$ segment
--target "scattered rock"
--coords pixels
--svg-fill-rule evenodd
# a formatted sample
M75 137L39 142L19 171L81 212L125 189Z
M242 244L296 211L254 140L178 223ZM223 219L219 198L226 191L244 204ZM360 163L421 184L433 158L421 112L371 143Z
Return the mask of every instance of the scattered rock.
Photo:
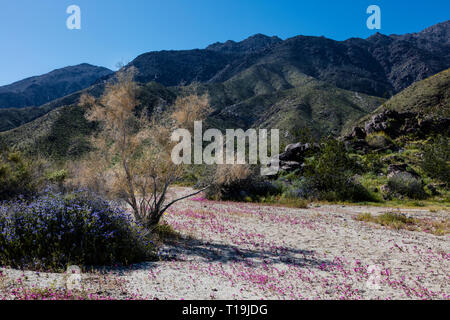
M363 128L359 127L353 127L352 131L350 135L351 138L355 138L359 140L364 139L365 139L366 135L366 131Z
M303 168L304 164L304 160L308 155L315 151L319 150L319 144L315 144L305 143L306 144L301 143L291 144L286 147L284 152L279 155L278 158L280 161L279 165L281 169L288 172L298 170Z
M295 161L280 161L280 166L281 170L288 171L294 171L300 169L301 169L303 164Z
M347 149L351 149L360 151L367 152L370 148L367 142L363 139L352 139L354 140L349 140L345 141L344 139L344 144L346 148Z
M391 190L388 185L383 185L380 187L380 191L382 192L384 200L388 200L391 199L391 192L392 194Z
M286 161L303 162L304 159L307 153L311 151L318 150L319 148L319 144L314 144L306 143L304 144L300 142L295 144L291 144L286 147L284 152L279 155L279 159L282 161Z
M351 132L351 133L344 137L344 140L356 150L360 150L365 147L362 142L368 135L380 132L384 132L390 137L394 139L402 135L413 134L423 137L433 133L442 133L449 132L450 124L450 118L443 117L441 118L428 118L422 114L411 112L407 112L399 113L393 110L387 110L373 116L370 120L366 121L363 127L354 127Z
M401 125L399 114L395 111L388 110L381 113L374 115L369 121L365 123L365 130L366 134L370 134L382 131L386 133L391 136L394 133L400 129Z
M429 190L433 197L434 196L440 195L440 194L437 190L436 186L432 184L430 184L425 187Z

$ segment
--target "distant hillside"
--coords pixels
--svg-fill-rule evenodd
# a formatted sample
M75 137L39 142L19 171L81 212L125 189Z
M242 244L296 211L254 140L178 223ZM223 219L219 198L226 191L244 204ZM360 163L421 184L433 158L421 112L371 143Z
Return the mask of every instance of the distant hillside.
M202 50L169 51L151 52L139 56L128 65L138 68L137 80L141 83L142 108L163 110L179 96L186 93L187 84L195 83L199 93L209 93L214 110L208 120L208 125L220 128L281 128L283 142L291 142L298 130L307 127L318 137L329 134L338 135L349 130L361 119L367 119L380 105L385 104L377 112L387 108L403 111L412 110L431 114L438 112L448 113L448 84L450 61L448 34L450 22L446 21L415 34L385 36L378 33L367 39L354 38L344 41L336 41L322 37L299 36L284 40L259 34L240 42L228 41L224 43L216 43ZM33 93L33 83L40 88L36 89L37 101L46 94L47 85L57 83L56 88L71 88L71 93L55 99L35 108L14 108L0 109L0 131L0 139L5 143L56 157L77 156L89 149L88 138L95 127L84 120L83 113L76 105L81 93L86 92L98 97L102 94L106 80L112 75L110 70L86 65L57 70L44 76L28 79L6 87L11 91ZM399 93L387 102L382 97L390 97L393 93ZM442 71L447 70L418 83L412 84ZM405 92L398 92L411 85Z
M111 70L101 67L94 66L87 64L79 64L81 65L67 67L55 70L46 74L25 79L12 84L0 87L0 108L19 108L35 106L39 106L51 101L65 96L88 87L101 78L111 74Z
M21 150L34 154L39 154L56 158L61 158L61 156L71 157L75 157L84 153L90 149L88 138L95 128L95 124L87 122L84 118L84 111L80 108L76 106L66 106L54 110L37 119L10 131L6 132L0 134L0 142L10 146L14 145Z
M38 107L12 108L8 108L0 109L0 132L11 130L36 119L44 115L50 111L63 106L71 105L77 103L82 93L88 93L94 96L100 96L104 90L105 84L104 82L99 82L87 88L54 100Z
M4 132L0 132L0 144L5 144L11 146L15 146L28 153L42 155L58 159L65 158L75 158L85 153L90 150L89 138L96 128L96 124L87 121L84 116L84 110L77 105L78 98L81 92L79 92L64 98L67 105L55 108L47 113L29 122L11 130ZM144 106L151 110L157 105L166 99L171 104L175 98L175 94L169 91L160 84L152 83L143 87L139 94L139 98ZM96 85L85 91L97 97L102 91L102 85ZM53 107L50 105L45 105L37 109L47 107Z

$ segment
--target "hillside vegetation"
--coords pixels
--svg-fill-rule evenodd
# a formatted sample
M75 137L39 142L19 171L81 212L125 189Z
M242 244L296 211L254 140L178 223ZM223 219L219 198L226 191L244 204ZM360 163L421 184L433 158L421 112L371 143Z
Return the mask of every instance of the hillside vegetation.
M414 112L427 116L450 117L450 69L448 69L421 81L413 84L384 103L375 113L385 110L394 110L398 112Z
M209 95L213 111L207 119L207 125L218 129L235 128L279 128L285 143L295 142L295 133L302 128L309 127L314 135L319 138L328 134L338 134L346 124L353 122L375 109L382 103L383 99L341 89L307 76L298 72L286 72L290 77L260 68L252 68L221 84L197 84L194 90L201 94L205 93ZM23 150L59 158L68 158L80 155L89 150L88 138L94 127L86 123L83 110L74 103L51 111L47 114L17 128L0 134L0 138L9 145L14 145ZM157 108L163 118L168 106L179 96L183 96L192 91L192 87L166 87L154 82L140 86L140 109L145 108L151 113ZM77 100L78 93L67 98L69 102ZM41 110L48 107L44 106L36 110Z

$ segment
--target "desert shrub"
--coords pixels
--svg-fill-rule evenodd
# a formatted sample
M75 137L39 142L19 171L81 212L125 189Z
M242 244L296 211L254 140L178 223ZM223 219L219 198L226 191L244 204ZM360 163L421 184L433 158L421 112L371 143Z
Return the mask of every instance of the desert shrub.
M399 194L397 195L406 196L412 199L423 199L427 197L427 195L424 190L421 181L409 173L403 172L395 175L388 179L388 187L390 192L394 195Z
M374 216L369 213L362 213L355 217L355 220L376 223L386 227L392 228L397 230L404 229L412 231L420 231L429 232L435 235L441 236L450 233L450 223L448 219L440 220L421 219L409 217L403 214L395 212L388 212L380 215Z
M356 166L355 161L349 157L343 144L339 141L332 139L327 139L322 145L320 152L314 157L307 159L305 170L305 175L311 182L315 188L322 191L335 190L345 185L346 181L352 176Z
M382 132L378 132L367 135L366 140L369 146L379 149L386 149L391 148L396 145L393 141L386 133Z
M103 95L99 98L87 94L81 95L79 107L86 108L85 118L92 123L97 123L99 131L91 137L91 143L94 149L89 156L91 160L91 166L98 169L86 175L88 184L92 181L91 177L98 178L102 186L98 184L109 196L127 203L131 208L135 219L150 229L157 225L167 209L175 203L189 197L189 195L169 199L167 192L170 186L182 181L184 171L181 162L173 161L172 153L177 145L173 139L168 139L175 127L188 129L190 135L194 128L194 121L204 120L211 111L208 94L200 96L195 93L177 98L172 106L166 108L169 113L162 115L162 110L149 112L139 100L139 85L135 80L138 71L135 67L127 68L123 67L116 73L116 77L107 83ZM199 193L204 190L196 190L191 196ZM166 120L161 122L161 116ZM186 138L183 134L179 138Z
M415 224L415 219L405 216L407 215L392 212L388 212L377 216L373 216L369 213L363 213L358 215L355 219L359 221L374 222L380 224L384 226L391 226L397 229L401 229L404 225L409 224Z
M348 180L346 184L345 189L339 194L341 195L341 199L350 201L355 202L359 202L370 201L377 202L377 199L360 183L357 179L353 177L353 178Z
M309 202L308 199L310 194L309 191L304 183L305 179L289 174L289 175L281 177L271 182L273 187L273 191L268 195L260 197L257 199L259 202L266 203L274 205L280 205L289 207L300 208L307 208Z
M380 153L376 152L370 152L360 157L360 161L362 166L365 170L367 172L380 173L383 167L382 155Z
M12 151L5 150L0 153L0 199L6 200L18 196L19 194L26 195L32 194L36 188L36 181L34 181L33 172L31 164L21 153Z
M281 191L283 197L292 199L295 198L306 199L314 197L315 191L308 179L302 177L288 182L277 181L277 184L276 184Z
M175 231L173 227L165 222L162 222L154 227L153 233L157 235L160 240L164 240L177 239L181 236L180 235L177 231Z
M448 184L450 180L450 142L448 137L441 136L436 138L430 143L424 145L423 150L423 156L420 165L423 171L430 177L441 181Z
M83 192L65 195L48 193L30 201L20 200L3 203L0 207L0 265L24 268L57 270L66 268L68 264L87 265L97 265L126 264L143 260L151 254L151 242L147 241L146 236L141 227L134 223L129 214L122 210L112 206L106 201Z
M61 192L64 188L64 183L68 177L68 172L65 168L60 170L55 170L46 172L45 177L45 178L48 183L53 185L57 187Z
M349 156L342 142L334 139L326 139L322 144L320 152L314 157L307 159L304 176L306 180L304 183L315 196L321 200L336 201L344 200L355 201L375 201L370 194L357 180L352 177L361 170L355 160Z
M309 200L301 198L288 196L284 194L280 194L276 195L272 195L260 197L256 200L260 203L266 204L270 204L272 206L277 206L295 208L308 208L309 202Z
M210 186L206 191L206 197L215 200L230 200L241 201L250 199L254 200L258 197L273 194L277 192L275 186L261 176L257 166L241 165L218 165Z

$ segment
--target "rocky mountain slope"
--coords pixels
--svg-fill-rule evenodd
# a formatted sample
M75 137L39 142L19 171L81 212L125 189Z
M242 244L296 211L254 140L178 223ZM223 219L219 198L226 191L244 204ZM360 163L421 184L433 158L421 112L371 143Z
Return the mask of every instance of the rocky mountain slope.
M370 149L370 136L379 135L386 135L390 138L396 139L405 136L413 136L417 139L425 139L436 134L449 136L450 132L450 68L442 72L422 81L415 83L390 99L383 104L372 113L360 119L358 125L354 126L350 131L348 127L344 129L345 134L344 139L352 146L356 149ZM379 146L375 145L375 149ZM392 147L388 145L385 147Z

